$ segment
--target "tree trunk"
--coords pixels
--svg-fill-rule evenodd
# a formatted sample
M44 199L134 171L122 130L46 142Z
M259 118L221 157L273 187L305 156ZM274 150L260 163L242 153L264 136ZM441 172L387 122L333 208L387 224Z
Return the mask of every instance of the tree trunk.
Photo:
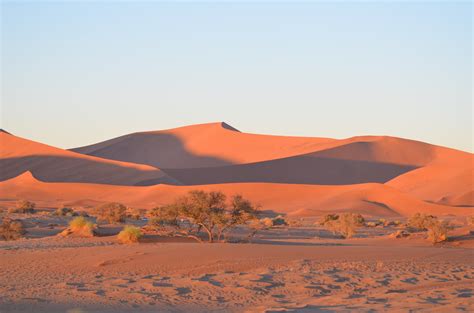
M211 243L214 241L214 237L212 231L212 229L210 229L207 227L203 225L201 225L203 229L204 228L205 229L208 235L208 242Z

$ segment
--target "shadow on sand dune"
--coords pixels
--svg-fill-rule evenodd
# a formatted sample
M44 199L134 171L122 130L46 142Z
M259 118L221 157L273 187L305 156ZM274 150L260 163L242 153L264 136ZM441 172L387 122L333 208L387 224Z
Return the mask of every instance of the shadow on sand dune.
M165 133L136 133L123 136L98 144L72 149L70 150L79 153L109 159L149 165L160 168L164 167L171 168L193 168L223 166L234 164L231 161L216 157L196 154L188 150L182 140L178 137L174 135ZM211 142L207 144L215 144Z
M137 168L121 166L117 164L103 162L86 159L62 156L38 155L36 156L31 156L0 159L0 181L2 181L16 177L24 172L29 171L33 173L35 178L45 182L66 182L89 183L120 185L134 185L141 181L153 180L156 184L160 183L179 184L177 181L167 176L160 169L152 170L142 170Z
M186 185L216 184L223 183L251 182L302 184L341 185L367 183L384 183L402 174L418 168L414 166L356 160L333 159L315 156L310 154L268 161L246 164L207 168L179 169L162 169L169 175Z

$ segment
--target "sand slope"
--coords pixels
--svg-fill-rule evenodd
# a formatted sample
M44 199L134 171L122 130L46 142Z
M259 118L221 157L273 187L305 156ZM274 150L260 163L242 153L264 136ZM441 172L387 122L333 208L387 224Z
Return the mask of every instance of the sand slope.
M73 150L82 153L110 159L147 164L160 167L167 173L184 184L189 185L254 182L329 185L340 185L376 182L384 183L423 200L458 206L474 206L474 201L472 197L474 160L473 154L416 141L386 136L361 136L338 140L325 138L293 137L261 135L243 133L224 123L220 122L182 127L168 130L136 133ZM145 181L141 184L152 184L152 181Z
M159 169L150 166L104 159L80 154L46 145L18 137L5 132L0 132L0 180L5 180L16 176L26 171L31 171L35 176L44 181L77 182L83 182L122 185L133 185L145 180L157 183L179 183Z
M474 206L474 199L473 195L474 187L474 157L472 154L445 148L437 147L435 152L437 157L426 166L396 177L386 184L423 200L458 206Z
M433 159L432 146L421 142L385 136L362 136L339 140L325 138L278 136L253 134L240 132L223 122L187 126L168 130L134 133L123 136L88 146L72 149L72 151L104 158L151 165L163 168L197 168L261 162L318 152L320 157L336 159L388 163L416 166L425 165Z
M374 216L408 216L416 212L423 212L435 214L455 214L462 215L471 213L473 208L459 208L424 202L390 187L379 184L365 184L338 186L326 186L258 183L248 183L192 186L173 186L167 185L145 186L119 186L77 183L48 183L39 181L28 172L20 176L0 183L0 198L8 200L12 198L27 199L41 202L45 205L54 206L65 203L79 206L96 205L101 202L118 201L128 205L145 208L150 208L171 202L177 197L193 189L210 190L219 190L229 195L239 193L261 205L264 210L276 213L285 213L295 216L303 216L320 215L326 212L333 212L352 211Z

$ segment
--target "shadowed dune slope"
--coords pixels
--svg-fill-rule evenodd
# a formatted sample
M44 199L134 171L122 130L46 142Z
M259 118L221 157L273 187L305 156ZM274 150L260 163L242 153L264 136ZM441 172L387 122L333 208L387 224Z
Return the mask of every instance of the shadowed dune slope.
M416 168L411 166L386 163L319 157L316 153L256 163L207 168L183 169L165 169L165 171L186 185L218 184L222 183L251 182L285 183L294 184L339 185L375 182L383 183L405 172Z
M152 180L156 183L179 183L159 169L145 165L122 162L94 157L80 154L46 145L18 137L5 132L0 132L0 180L5 180L17 176L26 171L31 171L35 176L44 181L55 182L83 182L122 185L133 185L141 181L148 180Z
M0 183L0 198L4 200L25 199L44 202L44 204L53 206L63 203L80 206L95 205L101 202L114 201L122 202L127 205L144 208L149 208L169 203L179 196L193 189L212 190L220 190L229 195L238 193L263 206L264 210L268 210L277 213L285 213L295 216L308 216L319 215L330 212L352 211L374 216L388 216L411 215L415 212L424 212L434 214L456 214L463 215L472 212L473 208L454 207L424 202L413 197L402 193L395 189L381 184L364 184L344 186L324 186L257 183L242 183L217 185L179 186L162 185L139 187L73 183L48 183L39 181L27 172L15 178Z
M321 145L337 142L337 140L324 138L310 138L261 135L242 133L224 123L211 123L183 127L167 130L135 133L123 136L85 147L71 149L76 152L111 159L146 164L163 168L192 168L220 166L265 161L311 152Z
M261 162L318 152L320 157L335 159L399 164L417 167L425 165L435 157L432 152L434 146L420 142L398 138L383 136L362 136L339 140L326 138L298 137L263 135L244 133L238 131L225 123L213 123L187 126L168 130L136 133L123 136L88 146L72 149L72 151L104 158L151 165L161 168L179 168L222 167L220 166Z

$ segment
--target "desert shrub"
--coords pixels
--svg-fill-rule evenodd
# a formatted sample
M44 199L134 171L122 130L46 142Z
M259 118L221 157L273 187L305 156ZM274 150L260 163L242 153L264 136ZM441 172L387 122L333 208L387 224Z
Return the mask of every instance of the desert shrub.
M270 229L273 225L273 221L272 219L267 217L267 218L258 219L254 219L249 222L248 225L250 232L247 237L250 242L252 241L252 240L259 231L262 231Z
M434 244L447 240L447 236L449 231L453 229L452 225L447 221L440 221L436 219L432 221L427 225L428 233L428 239Z
M377 222L376 222L370 221L372 222L367 222L366 225L368 227L376 227L378 225Z
M10 213L27 213L31 214L35 213L35 204L36 203L25 200L20 200L16 203L16 207L15 208L11 208L7 211Z
M339 215L335 214L327 214L320 219L319 223L321 226L325 226L328 223L337 220L339 217Z
M274 223L273 219L266 217L267 218L263 218L258 220L259 224L261 224L265 227L267 228L271 228L274 224L272 223Z
M107 222L112 224L115 223L122 223L125 221L127 208L123 204L119 203L111 202L112 203L107 203L100 206L96 208L93 212L99 222L100 221Z
M416 229L423 230L427 230L429 225L433 223L437 218L435 216L419 213L417 213L408 219L408 226Z
M138 227L126 225L124 228L117 236L118 241L125 244L138 243L140 239L143 235L141 231Z
M58 208L54 213L54 215L61 216L75 216L79 215L71 208L65 207L60 207L62 208Z
M466 224L469 226L474 226L474 216L467 216L466 219Z
M85 217L89 217L89 214L85 211L78 211L77 214L79 216Z
M304 224L304 220L301 218L297 219L289 219L288 221L288 225L291 227L302 227Z
M126 217L132 219L136 220L140 220L144 214L144 210L135 208L128 207L126 210Z
M326 222L325 226L333 232L339 234L345 238L351 238L356 232L357 227L363 226L363 219L360 214L348 213L341 213L337 219Z
M0 238L2 238L5 240L15 240L20 238L26 233L23 226L22 222L18 220L14 220L6 217L2 219L2 224L0 224Z
M283 216L279 215L278 216L272 219L273 225L274 226L284 226L288 225L288 223Z
M86 217L78 216L80 217L76 217L69 222L69 227L59 234L61 236L69 236L71 235L81 237L93 237L95 234L96 225L90 221L85 218Z

